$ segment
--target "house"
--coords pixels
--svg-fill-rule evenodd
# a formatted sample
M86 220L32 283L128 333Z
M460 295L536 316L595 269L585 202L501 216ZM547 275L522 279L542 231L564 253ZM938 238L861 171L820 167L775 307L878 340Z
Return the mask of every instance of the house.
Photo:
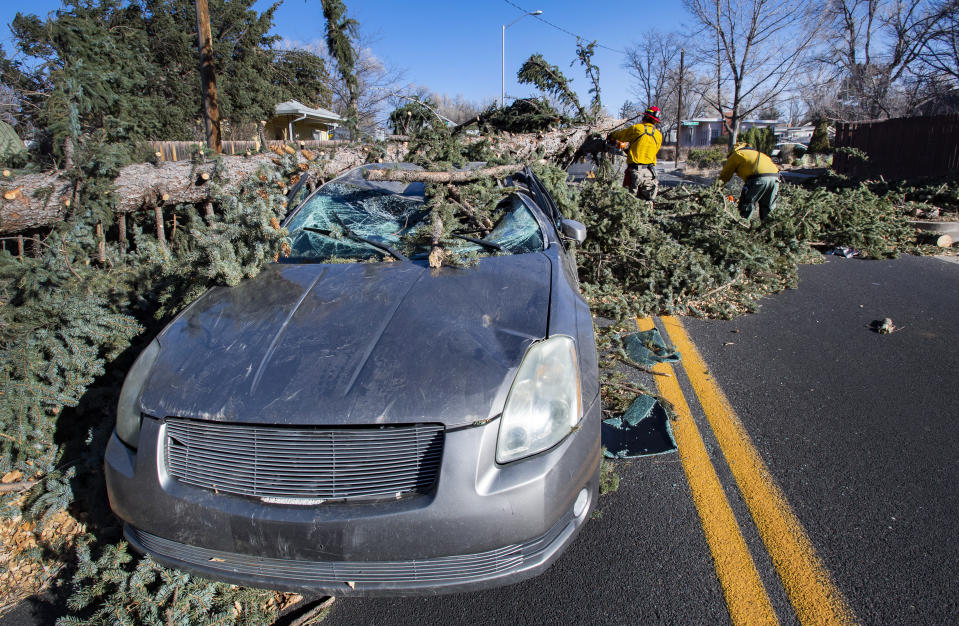
M275 105L275 116L266 123L265 131L267 140L309 140L314 139L325 140L329 139L332 132L343 121L341 117L335 113L321 108L311 108L295 100L292 100Z
M682 121L682 147L696 148L708 147L718 138L727 136L722 118L694 118ZM776 133L781 125L778 120L746 119L740 121L740 133L754 127L769 128Z
M787 142L800 143L808 146L815 129L815 125L810 124L802 126L786 128L780 141Z

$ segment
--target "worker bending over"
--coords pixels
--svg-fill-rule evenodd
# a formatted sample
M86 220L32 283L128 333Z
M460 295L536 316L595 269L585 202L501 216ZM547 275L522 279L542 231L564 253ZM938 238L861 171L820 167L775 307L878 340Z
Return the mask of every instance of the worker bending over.
M763 223L776 207L779 185L779 170L769 157L744 142L737 142L729 155L723 168L718 177L718 181L724 186L735 172L745 183L739 199L739 211L742 218L750 219L757 205L759 206L759 218Z
M623 184L640 198L651 202L656 198L658 183L656 171L657 155L663 140L662 134L656 127L660 122L660 108L651 105L643 114L642 122L608 134L608 140L628 143L627 167Z

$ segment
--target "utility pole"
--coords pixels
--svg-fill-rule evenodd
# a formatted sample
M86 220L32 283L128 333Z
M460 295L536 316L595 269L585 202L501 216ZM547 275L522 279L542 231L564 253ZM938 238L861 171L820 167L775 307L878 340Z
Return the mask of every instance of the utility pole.
M680 157L682 122L682 97L684 78L684 49L681 49L678 92L677 132L675 159L674 169L678 169Z
M501 108L505 106L505 33L507 28L508 28L526 16L539 16L544 12L540 10L531 11L526 13L507 25L502 25L502 37L501 41L502 49L502 67L501 98Z
M199 59L205 130L208 147L222 154L222 144L220 134L220 121L218 108L213 60L213 51L209 12L207 0L195 0L197 20Z

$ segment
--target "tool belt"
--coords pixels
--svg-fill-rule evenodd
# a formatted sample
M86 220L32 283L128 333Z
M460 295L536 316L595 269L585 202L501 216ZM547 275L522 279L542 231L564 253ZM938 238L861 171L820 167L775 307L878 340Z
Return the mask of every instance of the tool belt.
M642 167L646 168L653 174L653 178L657 178L656 166L653 164L645 164L631 163L627 163L626 170L636 170Z
M761 178L779 178L780 174L778 173L772 173L756 174L752 175L747 178L746 182Z

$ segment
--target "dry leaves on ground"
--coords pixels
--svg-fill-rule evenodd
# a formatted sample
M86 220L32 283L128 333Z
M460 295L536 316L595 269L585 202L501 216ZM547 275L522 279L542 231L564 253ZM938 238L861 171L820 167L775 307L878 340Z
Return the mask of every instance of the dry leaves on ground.
M72 546L77 536L85 532L85 527L64 510L52 516L43 524L24 520L20 517L0 520L0 614L24 599L41 591L52 581L63 566L62 562L46 556L44 547L54 544L66 547Z

